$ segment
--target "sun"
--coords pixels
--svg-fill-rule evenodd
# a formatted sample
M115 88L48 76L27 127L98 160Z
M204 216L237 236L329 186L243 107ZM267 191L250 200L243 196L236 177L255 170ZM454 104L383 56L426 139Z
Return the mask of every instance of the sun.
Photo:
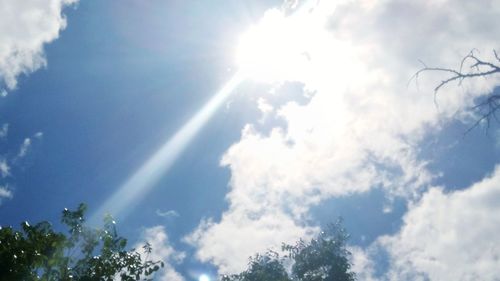
M306 65L308 60L307 47L307 36L306 31L301 23L301 19L297 16L287 16L281 11L277 9L271 9L265 13L264 17L259 22L244 33L240 38L236 53L236 62L241 72L249 79L263 81L268 81L287 80L290 76L294 76L294 71Z
M236 63L239 71L244 79L260 82L274 83L293 82L299 82L311 88L317 89L325 86L325 80L330 92L341 92L358 79L364 72L364 62L359 60L357 54L358 50L353 47L350 41L344 39L342 34L336 34L331 28L328 15L323 13L317 1L310 1L291 14L286 14L280 9L269 9L260 20L241 35L236 51ZM335 79L335 86L330 83L331 79Z
M208 275L204 274L203 274L199 276L198 281L210 281L210 279Z

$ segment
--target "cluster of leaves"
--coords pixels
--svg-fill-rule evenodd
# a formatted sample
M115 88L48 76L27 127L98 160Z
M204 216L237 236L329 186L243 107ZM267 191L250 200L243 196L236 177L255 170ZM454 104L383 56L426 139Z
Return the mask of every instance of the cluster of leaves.
M326 230L322 232L316 237L307 242L300 240L294 245L282 244L282 250L285 254L281 257L278 252L269 251L265 254L260 254L251 258L247 270L239 274L222 277L222 281L290 281L294 280L301 281L352 281L356 280L355 274L351 271L350 253L346 248L346 242L348 235L339 220L335 223L328 226Z
M85 204L80 204L76 211L64 209L61 222L68 227L67 233L56 232L48 222L41 222L33 226L26 222L21 223L21 230L16 230L11 227L0 227L0 280L42 280L46 281L57 280L77 280L82 281L113 280L119 277L123 280L147 280L164 265L162 261L143 260L140 253L134 249L126 250L127 240L117 234L115 223L111 217L107 216L104 221L104 227L99 229L86 226L84 216L86 209ZM147 243L144 247L144 253L150 253L152 249Z

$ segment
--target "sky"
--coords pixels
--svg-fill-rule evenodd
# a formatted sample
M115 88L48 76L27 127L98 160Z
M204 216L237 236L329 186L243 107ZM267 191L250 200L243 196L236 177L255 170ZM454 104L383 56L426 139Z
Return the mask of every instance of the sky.
M89 206L89 223L97 225L105 212L116 217L119 232L137 246L149 241L154 247L153 257L166 261L166 267L155 279L181 281L215 279L218 274L236 273L244 269L251 255L314 236L323 227L341 217L350 236L353 268L360 280L495 280L500 273L500 165L500 128L496 122L474 125L480 116L472 106L499 91L500 75L449 83L434 93L434 88L450 74L437 71L414 74L424 66L458 69L463 58L471 52L484 61L499 63L492 50L498 50L500 2L491 0L467 1L463 0L381 1L357 0L250 1L110 0L4 0L0 4L0 225L18 225L22 221L51 220L57 228L62 208L74 208L82 201ZM471 58L462 65L468 71L483 70L472 68Z

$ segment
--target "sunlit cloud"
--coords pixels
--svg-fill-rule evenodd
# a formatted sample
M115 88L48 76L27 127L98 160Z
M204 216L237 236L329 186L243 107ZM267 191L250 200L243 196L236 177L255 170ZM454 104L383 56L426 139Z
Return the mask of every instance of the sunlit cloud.
M162 226L154 226L143 230L140 241L135 245L135 249L138 249L143 259L147 259L153 261L163 261L165 266L155 273L154 280L165 281L183 281L186 279L174 268L185 259L185 252L177 251L171 244L166 229ZM152 249L152 253L146 253L143 248L145 243L149 243Z
M203 274L199 276L198 281L210 281L210 279L208 275L204 274Z
M143 196L147 194L155 185L162 176L164 176L200 130L224 102L228 96L232 93L242 80L242 76L237 73L187 122L168 140L109 198L103 204L92 217L91 221L95 223L99 221L104 213L109 213L116 216L124 217L132 210L134 206L140 202Z
M428 169L428 161L420 155L420 142L431 133L438 133L442 125L454 117L467 122L465 109L477 97L490 92L500 81L497 77L464 82L461 89L444 88L438 97L439 109L435 106L432 93L436 83L440 81L439 75L420 77L417 86L407 82L421 66L419 60L443 66L453 66L473 48L480 48L486 59L493 59L490 53L497 45L498 29L484 32L483 28L494 26L500 12L500 7L496 4L485 12L486 1L469 6L465 1L441 1L439 5L434 1L411 2L391 1L309 1L291 16L278 9L270 9L257 24L243 34L238 49L237 60L242 72L257 82L285 83L289 81L302 83L306 102L291 101L283 105L269 104L275 117L284 121L285 125L261 131L251 122L243 128L240 140L229 148L220 162L231 170L230 190L227 195L228 207L219 220L206 219L185 239L197 248L197 258L218 267L220 273L233 273L244 269L248 257L269 247L279 247L281 242L292 242L298 237L306 237L315 231L315 223L310 221L309 210L330 198L363 193L379 187L389 199L399 197L411 202L418 202L438 174ZM391 211L391 205L385 205L384 210ZM475 18L481 18L481 25L475 22ZM455 32L460 27L468 32ZM252 243L231 242L252 240Z
M30 0L28 1L3 1L0 7L0 96L5 97L9 93L6 91L15 89L17 85L18 76L22 74L29 74L46 65L47 63L44 54L44 45L51 42L59 37L59 32L66 27L66 19L61 11L67 6L77 2L77 0L48 0L36 1Z
M409 210L403 217L403 225L397 234L382 236L366 250L355 249L355 259L358 263L356 270L364 276L374 275L374 262L386 253L389 257L388 263L389 271L377 279L384 280L479 280L491 281L496 280L500 273L500 262L498 258L500 240L498 235L500 219L497 215L500 211L500 170L497 166L493 174L463 190L450 192L446 192L442 188L433 188L426 192L420 201L410 205Z
M274 107L270 104L263 98L262 97L257 100L257 106L260 111L262 114L262 116L260 120L259 121L260 123L264 123L270 114L272 114L274 110Z

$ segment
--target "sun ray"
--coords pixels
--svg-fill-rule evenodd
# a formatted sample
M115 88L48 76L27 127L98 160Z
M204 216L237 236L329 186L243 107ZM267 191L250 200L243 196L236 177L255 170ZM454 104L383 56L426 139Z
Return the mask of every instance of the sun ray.
M307 57L302 52L303 44L295 34L303 29L299 28L301 21L295 22L311 9L313 1L309 1L304 4L291 15L285 15L283 11L274 10L257 25L252 28L242 39L237 57L239 68L238 72L182 127L168 140L110 197L102 205L91 218L91 223L98 223L103 214L108 213L121 218L125 217L155 185L170 168L204 125L237 86L245 79L253 79L257 77L274 80L280 80L276 75L288 74L289 69L295 69L305 67Z
M150 191L163 175L167 172L200 130L214 114L220 106L240 83L243 79L239 73L236 73L194 116L169 139L162 145L158 151L154 154L101 206L91 218L90 223L96 223L101 219L103 214L109 213L114 216L125 217L142 198Z

